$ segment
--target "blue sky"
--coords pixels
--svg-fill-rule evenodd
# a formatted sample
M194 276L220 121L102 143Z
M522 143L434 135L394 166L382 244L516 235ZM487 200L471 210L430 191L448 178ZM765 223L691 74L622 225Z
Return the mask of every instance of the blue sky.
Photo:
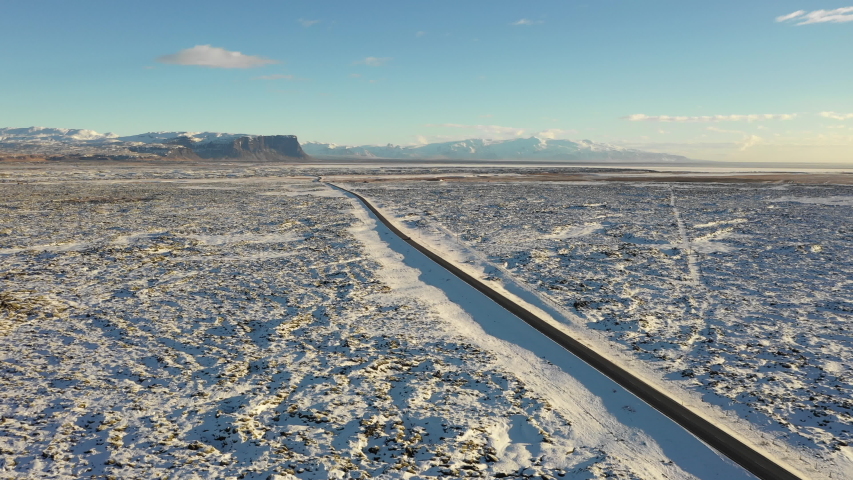
M83 128L126 135L159 130L216 131L263 134L296 134L302 140L355 144L409 144L465 138L508 138L537 135L554 138L587 139L712 160L853 162L853 1L772 0L700 2L659 0L543 1L319 1L257 2L0 0L0 126L41 126Z

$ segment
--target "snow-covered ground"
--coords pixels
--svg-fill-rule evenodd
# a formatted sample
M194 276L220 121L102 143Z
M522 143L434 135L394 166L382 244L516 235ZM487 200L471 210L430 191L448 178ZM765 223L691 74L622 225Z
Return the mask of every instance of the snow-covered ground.
M620 356L653 370L665 387L721 408L736 430L756 429L774 439L796 450L801 464L811 460L823 476L851 476L853 465L853 329L853 229L850 224L853 187L827 185L683 184L600 182L552 183L507 183L405 182L349 185L376 203L416 237L463 262L477 264L484 278L497 282L518 281L565 315L561 318L621 347Z
M28 169L2 171L0 213L0 478L75 478L96 475L117 478L412 478L457 477L681 479L698 478L752 478L661 416L498 309L462 290L446 273L413 254L352 199L307 177L314 171L290 168L146 169L81 167L55 171Z

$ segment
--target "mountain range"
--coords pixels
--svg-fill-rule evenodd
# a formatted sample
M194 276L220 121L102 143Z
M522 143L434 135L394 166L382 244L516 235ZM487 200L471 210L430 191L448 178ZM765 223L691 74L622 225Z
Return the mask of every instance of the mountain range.
M631 162L643 161L650 162L679 162L690 161L686 157L662 153L654 153L584 140L575 141L540 138L535 137L499 140L471 139L411 146L402 146L389 144L385 146L346 146L326 143L308 142L301 145L307 154L320 158L347 157L406 159L494 160L576 161Z
M380 146L374 145L349 146L315 142L308 142L301 145L294 135L257 135L208 132L152 132L122 137L111 133L102 134L92 130L37 127L23 128L0 128L0 155L24 155L57 158L158 159L270 161L300 161L316 159L339 160L352 159L447 160L487 161L492 160L525 160L555 162L685 162L690 160L682 156L644 151L584 140L558 140L535 137L500 140L473 139L409 146L391 145Z

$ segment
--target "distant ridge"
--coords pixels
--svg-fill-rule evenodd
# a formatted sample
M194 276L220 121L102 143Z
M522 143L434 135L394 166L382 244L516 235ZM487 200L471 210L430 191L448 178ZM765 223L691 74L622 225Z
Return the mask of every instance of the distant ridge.
M421 160L434 159L457 160L529 160L563 162L595 161L600 162L691 162L687 157L662 153L648 152L584 140L577 141L549 139L534 137L505 140L472 139L412 146L387 145L383 146L366 145L358 146L347 146L324 143L308 142L302 145L307 154L320 158L353 157L387 159L417 159Z
M586 162L617 163L687 163L693 161L683 156L632 149L586 140L558 140L535 137L500 140L474 139L409 146L391 145L380 146L374 145L348 146L327 143L309 142L301 145L295 135L257 135L209 132L151 132L128 136L119 136L113 133L101 134L92 130L42 127L0 128L0 156L12 156L23 158L114 160L161 160L280 162L309 161L316 159L343 160L354 159L509 161L528 161L574 163Z

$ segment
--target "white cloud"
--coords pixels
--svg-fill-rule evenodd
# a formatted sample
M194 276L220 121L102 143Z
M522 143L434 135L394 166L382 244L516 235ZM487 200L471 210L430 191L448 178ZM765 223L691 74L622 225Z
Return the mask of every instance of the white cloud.
M517 138L525 135L527 129L513 127L509 127L494 125L469 125L445 123L446 124L427 124L426 127L436 127L460 129L473 130L477 131L482 138L497 139L504 139Z
M230 51L209 45L198 45L191 48L182 50L174 54L165 55L157 58L157 62L168 64L200 66L215 68L249 68L258 67L269 64L279 63L278 61L257 56L245 55L240 52Z
M682 155L698 159L714 159L730 161L802 162L820 158L821 163L837 162L849 164L851 148L853 144L853 128L847 129L821 130L821 133L810 131L787 131L783 135L770 133L764 136L745 134L731 141L717 142L709 141L713 136L710 132L707 139L702 135L680 142L649 142L637 137L606 140L610 143L626 147L649 151L656 151Z
M764 139L758 136L754 135L748 135L740 144L739 151L744 151L756 145L763 143Z
M705 128L708 131L719 133L737 134L746 135L745 133L741 131L733 130L722 129L717 127L711 126Z
M414 35L417 37L422 37L426 35L426 32L424 31L419 31Z
M414 135L415 141L414 145L422 145L432 143L438 143L454 141L459 141L468 139L471 136L459 135Z
M267 75L256 77L253 79L264 80L294 80L297 78L293 75L287 74L273 74L271 75Z
M821 23L838 23L853 22L853 6L849 7L843 7L832 10L817 10L807 13L802 10L775 18L777 22L783 22L796 19L796 25L803 25Z
M361 64L376 67L384 65L393 59L390 57L367 57L364 59L353 63L356 64Z
M803 10L799 10L789 14L781 16L776 17L776 22L784 22L792 19L802 15L806 13L807 12Z
M734 130L728 130L719 128L712 126L706 127L707 132L708 131L720 133L741 135L743 138L737 145L739 151L744 151L756 145L765 143L763 138L753 134L749 134L745 132Z
M536 21L525 18L523 18L515 22L513 22L509 25L518 26L528 26L545 23L542 21Z
M853 119L853 113L844 114L826 111L828 112L820 112L820 116L827 118L838 120L844 120Z
M362 77L362 75L357 73L356 73L349 74L349 77L352 78L358 78Z
M737 121L746 121L750 122L754 121L771 120L790 120L796 117L798 114L760 114L738 115L689 116L670 116L666 115L656 116L651 116L643 114L633 114L621 118L631 121L658 122L695 123L704 122Z
M538 138L549 139L565 139L571 135L577 135L579 131L575 130L552 129L548 129L543 131L537 132L534 136Z
M312 26L321 22L321 20L312 20L300 18L298 21L302 26L307 28Z
M566 130L553 128L539 131L527 128L511 127L495 125L469 125L461 124L446 123L442 124L427 124L426 127L455 129L468 132L452 135L434 135L422 136L431 142L440 141L452 141L473 138L480 138L496 140L505 140L519 138L524 138L532 136L545 139L565 139L572 135L577 135L579 131L573 130Z

